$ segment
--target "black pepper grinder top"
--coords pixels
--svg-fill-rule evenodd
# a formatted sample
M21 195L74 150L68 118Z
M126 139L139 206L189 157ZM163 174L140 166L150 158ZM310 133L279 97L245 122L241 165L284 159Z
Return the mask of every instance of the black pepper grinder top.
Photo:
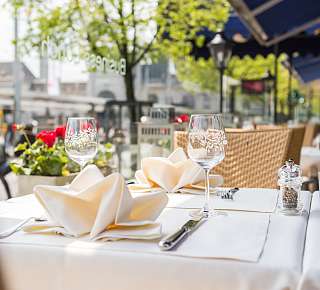
M296 165L292 159L287 160L284 165L279 169L278 174L278 178L279 176L278 182L279 186L290 186L291 184L296 186L298 185L302 186L302 182L301 171L300 166Z

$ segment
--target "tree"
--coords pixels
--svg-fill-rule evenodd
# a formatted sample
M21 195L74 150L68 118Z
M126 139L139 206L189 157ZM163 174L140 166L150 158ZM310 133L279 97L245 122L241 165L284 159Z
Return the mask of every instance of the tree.
M275 56L272 54L266 57L258 56L253 59L248 56L241 59L237 57L233 57L230 62L228 66L227 74L232 77L239 80L244 79L259 79L263 78L267 76L269 71L273 77L274 75L274 68ZM286 55L280 55L278 62L278 77L277 81L278 91L278 101L280 105L280 109L281 113L285 113L284 109L288 99L289 91L288 83L289 77L289 73L287 69L281 63L286 59ZM292 89L298 88L299 84L296 78L292 77Z
M155 21L156 15L156 10L152 0L121 0L117 1L111 0L102 1L82 0L76 0L66 1L62 4L52 4L52 1L38 0L20 2L19 4L28 15L28 32L24 39L24 51L29 51L35 48L39 50L43 49L43 44L60 49L59 53L54 51L54 57L59 58L65 53L69 59L77 57L87 60L90 70L96 70L101 67L103 60L107 60L107 65L113 69L123 64L125 68L122 72L124 78L127 98L128 102L135 102L134 81L134 67L149 54L158 34L158 29ZM117 64L120 59L125 61Z
M216 83L218 78L212 59L207 60L200 58L196 60L191 54L193 46L203 47L205 39L204 35L199 35L199 31L203 28L213 31L217 31L222 29L230 14L230 7L228 1L224 0L217 0L213 1L203 0L194 0L172 1L169 0L161 2L159 11L166 16L158 18L158 22L162 35L168 35L161 43L161 52L170 56L173 60L177 70L177 77L182 83L186 90L190 91L215 92L217 87Z
M22 8L28 15L29 23L27 35L23 40L25 52L35 48L40 49L48 39L58 47L67 42L68 47L73 47L72 54L76 52L82 58L88 58L92 70L96 69L96 64L101 62L101 58L114 59L124 59L126 67L124 77L127 100L134 103L136 99L134 87L134 68L142 61L151 60L162 54L168 57L180 58L190 53L192 40L196 41L199 46L203 43L202 37L198 37L197 33L201 27L208 27L213 30L220 28L227 19L229 11L229 6L226 0L209 1L205 0L92 0L67 0L62 4L54 4L50 1L42 0L10 0L15 8ZM91 55L95 55L95 60L91 62Z
M179 59L175 61L176 69L177 73L177 77L182 83L185 89L192 92L197 92L212 93L217 92L219 88L218 86L219 74L211 58L207 60L201 58L196 60L191 56L187 56L183 60Z
M196 84L199 91L215 93L219 89L218 78L218 72L211 58L207 60L200 58L196 60L190 56L184 58L183 61L176 61L177 71L177 75L180 81L187 84ZM237 80L246 79L250 80L265 78L269 72L274 76L274 55L270 55L265 58L261 56L258 56L254 59L248 56L241 59L237 57L232 57L229 63L225 74L230 77ZM282 61L286 58L283 54L279 59L278 64L278 98L280 105L281 103L280 109L285 107L283 105L287 103L288 93L289 95L288 86L289 73L287 69L282 65ZM292 78L292 89L298 88L299 84L296 78ZM194 85L189 85L184 87L191 92L194 88ZM283 110L282 113L286 113Z

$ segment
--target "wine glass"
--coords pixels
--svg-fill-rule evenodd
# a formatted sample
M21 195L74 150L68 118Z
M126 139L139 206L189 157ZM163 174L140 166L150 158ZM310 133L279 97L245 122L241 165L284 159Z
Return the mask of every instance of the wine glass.
M69 157L74 161L80 165L81 171L89 161L94 158L97 152L98 144L98 137L96 125L96 119L89 117L82 117L78 118L68 118L66 130L65 141L65 149Z
M212 168L220 163L224 159L225 155L224 147L227 143L223 125L222 116L219 114L199 114L191 116L189 124L188 145L187 151L190 158L192 160L199 164L205 170L205 200L203 208L199 211L191 213L193 217L199 218L203 217L208 218L211 213L209 206L210 189L209 182L209 173Z

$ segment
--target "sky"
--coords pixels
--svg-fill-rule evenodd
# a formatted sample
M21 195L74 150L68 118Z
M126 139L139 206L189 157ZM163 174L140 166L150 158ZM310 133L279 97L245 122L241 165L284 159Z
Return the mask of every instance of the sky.
M14 20L12 15L8 7L3 7L5 0L0 0L0 62L10 62L14 60L14 47L12 41L14 38ZM85 70L85 64L81 63L77 65L70 63L65 62L61 63L50 61L49 64L49 77L57 77L61 79L61 81L67 82L72 81L86 81L88 78L88 74L84 72ZM39 60L37 55L34 52L33 55L23 56L22 60L34 74L38 77L39 75ZM23 33L26 29L26 19L20 19L19 30Z

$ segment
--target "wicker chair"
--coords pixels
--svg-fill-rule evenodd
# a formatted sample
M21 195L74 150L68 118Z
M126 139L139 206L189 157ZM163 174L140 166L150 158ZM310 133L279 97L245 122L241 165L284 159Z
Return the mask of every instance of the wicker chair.
M293 159L296 164L300 164L301 150L303 144L305 132L305 126L301 125L303 126L298 126L290 128L290 129L292 132L289 147L288 149L287 160L291 158L292 159Z
M226 130L228 144L226 150L226 155L224 161L214 168L214 173L223 175L224 181L224 186L229 187L273 188L277 188L277 171L283 164L287 157L290 140L292 133L291 129L265 130L260 130L244 131L242 132L230 130ZM186 149L187 141L187 132L176 132L174 146Z
M320 124L316 124L310 123L306 125L305 133L303 142L303 146L312 146L312 143L314 139L320 132Z
M303 125L297 125L293 127L290 127L291 132L292 131L288 152L286 159L293 159L296 164L300 164L300 160L301 150L304 140L305 133L306 127ZM258 124L257 129L262 130L273 130L277 129L288 128L288 127L276 125L259 125Z
M273 129L271 130L277 129L281 129L285 128L285 127L281 125L267 124L257 124L256 127L257 130L266 130Z

